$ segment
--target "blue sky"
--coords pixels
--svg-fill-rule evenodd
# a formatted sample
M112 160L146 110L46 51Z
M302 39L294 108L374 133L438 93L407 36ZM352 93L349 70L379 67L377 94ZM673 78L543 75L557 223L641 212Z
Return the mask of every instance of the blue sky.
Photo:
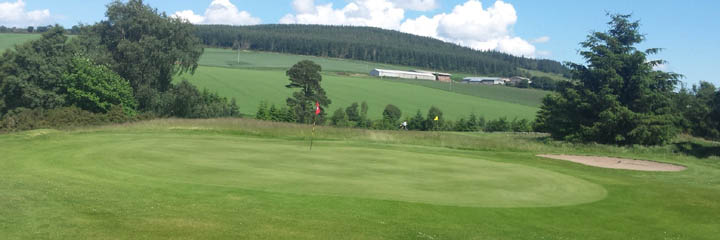
M577 53L579 44L591 30L605 30L608 19L604 12L633 13L635 18L642 21L641 31L647 35L647 40L640 48L659 47L667 49L656 57L670 61L663 69L683 74L687 77L684 82L694 84L701 80L720 85L720 78L713 72L720 67L716 58L720 53L720 22L715 15L720 9L720 1L669 1L663 0L647 1L615 0L593 1L561 0L546 1L528 0L506 0L500 6L493 0L481 0L482 10L466 4L469 0L317 0L277 0L260 1L238 0L203 0L185 1L145 0L149 4L169 14L190 10L200 23L214 23L226 19L205 14L212 2L221 8L233 5L238 13L227 22L235 24L277 23L281 22L330 24L369 25L430 36L476 48L498 50L516 54L565 61L582 62ZM23 11L27 13L37 11L35 15L42 15L43 10L49 10L49 17L36 20L40 23L58 23L67 27L79 23L94 23L104 18L105 5L111 1L47 0L21 0ZM322 17L322 7L331 2L333 7L324 9L334 14L346 14L340 19ZM7 20L7 13L0 9L0 25L20 25L17 20ZM354 4L365 10L352 13L341 11L349 4ZM434 17L442 14L447 15L434 23L441 22L440 26L425 29ZM363 19L360 15L374 12L389 15L371 19ZM405 26L408 20L416 20L421 16L426 16L427 21ZM451 14L456 6L462 6L470 12ZM470 18L485 14L491 16L466 22L457 19ZM17 7L18 0L0 0L0 4L13 4ZM298 3L312 6L306 10L300 9ZM392 7L382 7L383 2L394 2ZM403 13L398 15L397 9L403 9ZM477 37L472 34L478 35L494 37Z

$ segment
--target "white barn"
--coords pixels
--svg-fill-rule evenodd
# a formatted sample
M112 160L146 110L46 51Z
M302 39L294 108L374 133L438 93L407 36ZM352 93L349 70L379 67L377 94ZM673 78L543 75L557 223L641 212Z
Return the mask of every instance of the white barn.
M370 76L381 77L389 77L409 79L433 80L436 80L436 76L434 74L427 72L415 72L405 71L391 70L379 69L375 69L370 72Z
M468 83L482 84L493 85L505 85L505 81L506 82L504 78L490 77L467 77L463 79L463 82Z

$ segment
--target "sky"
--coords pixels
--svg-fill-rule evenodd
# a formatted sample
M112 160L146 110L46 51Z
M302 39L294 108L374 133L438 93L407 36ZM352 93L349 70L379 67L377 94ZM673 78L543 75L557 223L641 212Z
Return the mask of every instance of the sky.
M720 77L713 72L720 67L716 58L720 53L720 20L714 14L720 10L720 1L704 0L671 1L667 0L615 0L593 1L561 0L540 1L536 0L297 0L172 0L145 0L146 3L169 15L185 19L196 24L220 24L243 25L289 23L372 26L431 37L480 50L494 50L522 56L583 63L583 59L578 55L579 45L591 31L606 31L609 19L605 13L632 13L634 18L641 21L640 31L648 38L639 48L665 48L663 52L649 58L667 60L669 63L658 68L686 75L684 81L688 86L705 80L720 86ZM105 6L111 1L97 0L90 1L70 0L0 0L0 25L21 27L52 24L56 23L68 27L80 23L91 24L104 19Z

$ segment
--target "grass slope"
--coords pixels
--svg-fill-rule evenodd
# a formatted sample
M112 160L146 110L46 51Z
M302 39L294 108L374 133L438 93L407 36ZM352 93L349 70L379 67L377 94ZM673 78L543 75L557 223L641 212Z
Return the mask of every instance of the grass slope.
M488 99L481 98L389 80L365 77L354 77L325 74L322 84L330 98L333 102L329 109L330 113L340 107L344 108L355 102L367 101L369 108L368 115L374 119L379 119L384 108L387 104L393 104L403 110L404 116L413 116L418 109L424 113L433 105L439 107L448 119L456 119L474 113L493 119L501 117L533 119L538 109L534 107ZM288 89L283 86L289 84L284 71L222 68L218 67L200 67L194 76L183 76L201 88L206 88L217 92L222 96L237 98L241 112L254 115L260 102L265 101L281 106L285 106L285 101L295 89Z
M542 99L547 95L551 92L535 89L522 89L511 87L476 84L454 83L452 86L448 83L432 81L408 80L397 80L407 83L451 92L488 99L534 107L540 107L542 104Z
M720 187L718 158L699 159L671 153L669 148L623 148L538 141L543 136L472 133L467 134L353 130L319 127L314 152L307 151L307 126L240 120L161 120L67 132L42 130L0 136L3 157L0 161L0 235L5 239L106 239L110 238L231 239L523 239L715 239L720 233ZM601 169L568 162L533 157L539 153L572 153L631 157L679 163L689 167L685 172L659 173Z
M39 34L27 34L7 33L0 33L0 52L13 47L17 44L20 44L30 40L38 39L42 36Z
M239 68L270 69L288 69L299 61L306 60L311 60L323 67L323 71L336 72L347 72L368 74L372 69L379 68L399 69L410 70L414 68L408 67L368 62L335 58L327 58L312 56L305 56L276 53L247 51L241 51L239 55L240 63L238 63L238 52L228 49L206 48L199 62L200 65L211 66Z

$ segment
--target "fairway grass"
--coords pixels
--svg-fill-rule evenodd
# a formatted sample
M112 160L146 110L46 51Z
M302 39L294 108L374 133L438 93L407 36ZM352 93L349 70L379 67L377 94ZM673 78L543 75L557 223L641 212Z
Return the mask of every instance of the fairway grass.
M671 147L641 148L624 148L596 145L579 145L543 140L543 135L523 134L443 133L358 130L320 127L313 150L308 149L309 126L236 119L212 119L208 120L159 120L70 131L41 130L0 135L0 235L4 239L316 239L713 239L720 234L720 168L717 157L701 159L673 153ZM599 155L643 159L680 164L688 167L686 171L670 173L643 172L597 168L569 162L534 157L540 153Z
M398 106L403 112L403 117L412 117L419 109L424 116L431 106L436 106L442 110L446 119L453 119L466 118L472 113L491 119L503 117L525 119L532 120L539 109L535 107L466 95L385 79L331 75L325 74L323 78L322 84L332 102L327 112L332 113L335 109L348 107L352 103L366 101L369 106L368 116L373 119L379 119L386 104L392 104ZM188 80L199 87L218 92L222 96L236 99L241 113L255 115L260 102L265 101L280 107L286 105L286 100L295 89L284 88L289 83L284 71L270 70L238 69L200 66L194 75L186 75L179 78Z

